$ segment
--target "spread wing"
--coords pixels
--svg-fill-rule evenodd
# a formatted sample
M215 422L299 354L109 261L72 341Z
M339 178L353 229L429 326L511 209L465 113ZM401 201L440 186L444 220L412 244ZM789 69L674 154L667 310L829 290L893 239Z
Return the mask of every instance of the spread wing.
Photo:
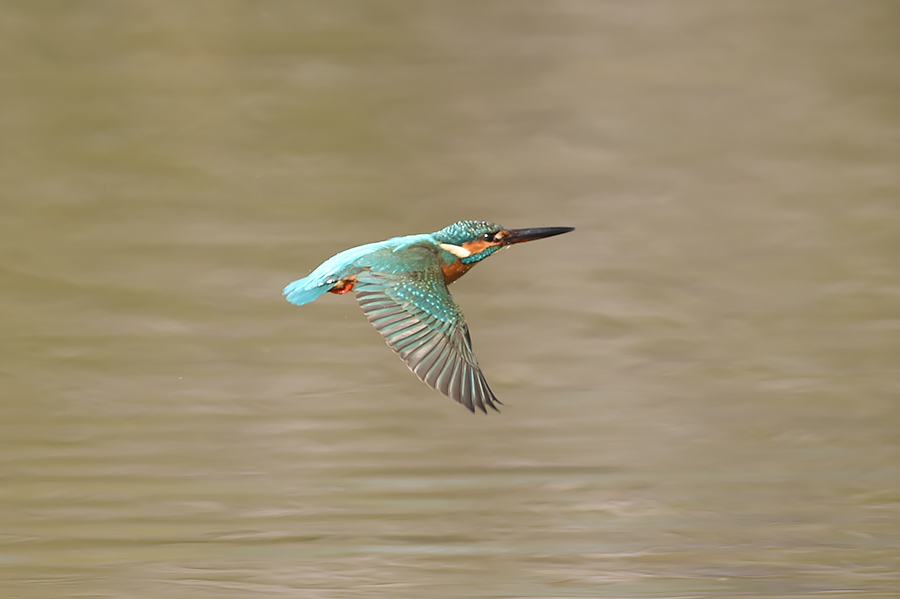
M358 301L368 319L384 338L388 344L423 382L474 411L476 407L487 413L487 406L497 411L496 404L500 403L489 388L472 349L471 339L461 310L450 294L444 279L439 256L428 250L427 255L421 252L414 262L416 270L404 270L400 265L376 264L357 275L356 291Z

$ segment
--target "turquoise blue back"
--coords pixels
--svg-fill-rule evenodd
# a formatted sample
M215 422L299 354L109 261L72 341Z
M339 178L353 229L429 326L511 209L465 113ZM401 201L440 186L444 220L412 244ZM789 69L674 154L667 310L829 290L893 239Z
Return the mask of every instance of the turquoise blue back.
M283 293L288 301L296 305L304 305L313 301L333 288L338 281L357 274L365 269L395 273L409 271L427 267L412 255L398 254L398 250L405 249L417 244L428 244L434 247L434 242L429 234L399 237L355 247L341 252L324 262L306 277L292 282L284 288Z

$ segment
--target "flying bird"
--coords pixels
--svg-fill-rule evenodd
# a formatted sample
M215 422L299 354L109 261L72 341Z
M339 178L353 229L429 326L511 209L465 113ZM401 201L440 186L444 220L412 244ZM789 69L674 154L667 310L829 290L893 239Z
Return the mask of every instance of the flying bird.
M461 277L476 264L503 248L518 243L550 237L572 231L573 227L551 227L510 229L485 221L462 220L433 233L403 236L348 249L328 259L307 276L289 284L282 290L288 301L297 305L308 304L327 292L342 295L354 289L358 302L369 321L420 380L474 412L476 407L484 412L501 404L489 387L476 359L463 313L449 292L448 285Z

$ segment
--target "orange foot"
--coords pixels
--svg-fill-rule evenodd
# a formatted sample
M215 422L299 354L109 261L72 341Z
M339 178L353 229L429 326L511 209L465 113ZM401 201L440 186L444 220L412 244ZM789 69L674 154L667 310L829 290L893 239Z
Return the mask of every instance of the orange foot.
M337 295L344 294L352 290L356 282L354 277L351 279L341 280L337 282L333 288L329 290L330 293L339 294Z

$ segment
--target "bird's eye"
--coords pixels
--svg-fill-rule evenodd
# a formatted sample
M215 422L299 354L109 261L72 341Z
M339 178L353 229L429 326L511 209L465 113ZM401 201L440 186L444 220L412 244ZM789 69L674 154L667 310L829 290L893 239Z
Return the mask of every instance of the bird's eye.
M491 242L495 241L495 233L489 232L490 233L485 233L483 236L484 241Z

